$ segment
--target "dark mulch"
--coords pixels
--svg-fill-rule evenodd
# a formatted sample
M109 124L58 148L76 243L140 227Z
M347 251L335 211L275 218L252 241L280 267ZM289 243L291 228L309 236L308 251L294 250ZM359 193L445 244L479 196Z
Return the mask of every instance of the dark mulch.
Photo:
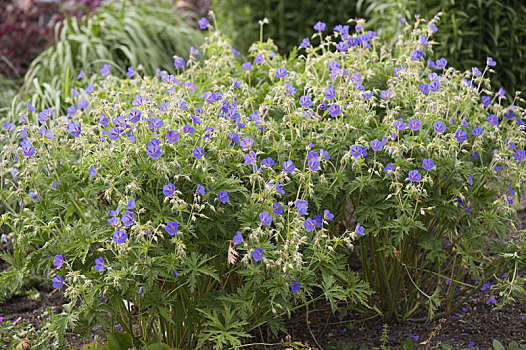
M417 349L425 349L427 344L434 346L440 343L453 345L453 349L461 349L471 346L477 346L484 349L491 348L492 340L497 339L506 345L513 341L519 342L526 341L526 301L522 300L512 305L508 305L496 311L493 305L485 302L487 295L482 292L478 296L474 296L459 313L430 323L418 322L390 322L387 326L389 337L388 345L395 348L409 336L413 337ZM318 311L314 310L309 313L309 323L306 322L305 312L296 315L288 321L286 326L289 331L291 340L300 342L313 348L326 347L328 343L347 342L352 342L358 345L380 346L384 323L379 319L360 321L358 317L347 316L342 320L338 317L331 314L330 310ZM316 340L310 335L309 326ZM273 342L279 339L267 338Z

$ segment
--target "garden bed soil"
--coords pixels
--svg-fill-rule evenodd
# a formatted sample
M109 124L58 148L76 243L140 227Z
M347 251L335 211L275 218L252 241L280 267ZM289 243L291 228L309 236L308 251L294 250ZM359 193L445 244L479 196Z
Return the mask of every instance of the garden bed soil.
M494 338L506 345L513 341L518 342L526 341L526 297L513 304L496 309L494 304L485 302L491 296L499 298L486 291L474 295L460 312L430 323L416 322L391 322L387 324L389 339L388 345L395 348L408 337L413 337L417 349L427 349L440 343L453 345L453 350L476 346L484 349L490 348ZM289 334L280 334L277 338L270 335L264 336L263 343L277 343L285 339L303 344L307 348L313 349L326 348L329 343L350 342L360 345L380 346L384 323L378 318L363 321L349 313L344 317L331 314L329 304L319 303L309 311L307 324L305 310L297 311L285 324ZM68 301L60 291L33 290L22 296L16 296L0 306L0 315L4 321L19 322L25 321L32 324L37 328L41 326L40 317L48 307L53 307L56 313L61 311L61 305ZM526 229L526 209L521 209L518 214L521 223L519 229ZM82 342L72 335L67 338L72 346L78 347L87 341ZM8 265L0 259L0 272ZM261 342L260 337L254 337L247 342ZM262 346L251 346L246 349L262 349ZM268 347L265 348L283 348L282 346Z

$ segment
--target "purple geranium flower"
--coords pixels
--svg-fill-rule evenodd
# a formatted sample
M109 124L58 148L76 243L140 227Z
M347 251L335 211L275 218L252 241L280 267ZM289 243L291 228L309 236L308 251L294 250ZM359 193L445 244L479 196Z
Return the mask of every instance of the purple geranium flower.
M133 225L134 223L134 213L130 211L126 211L121 219L122 224L128 227Z
M105 267L105 263L103 257L100 257L95 260L95 269L99 271L102 271L104 268Z
M72 136L76 137L76 138L80 136L81 132L81 127L79 123L75 121L71 121L67 126L68 131Z
M52 279L53 287L59 289L63 286L64 282L63 283L63 279L59 274Z
M314 230L316 226L316 225L315 221L310 218L307 218L304 222L304 226L307 232L310 232Z
M409 171L408 175L408 179L412 182L419 182L421 180L421 176L418 171L419 170L411 170L413 171Z
M283 163L283 171L287 173L291 173L295 170L295 166L292 161L292 160L288 160Z
M422 167L426 170L430 171L431 170L435 167L435 164L431 158L427 158L429 159L424 159L423 162Z
M437 133L441 133L445 132L446 128L446 125L440 120L433 124L434 129Z
M243 240L242 233L239 231L237 231L237 233L233 238L234 245L239 245L242 241Z
M226 191L219 191L217 197L217 198L221 203L225 204L229 199L228 192Z
M300 286L301 287L299 282L294 280L291 284L291 291L295 294L300 290Z
M264 251L264 250L258 247L252 251L251 255L256 262L261 261L263 257Z
M202 158L204 155L204 150L203 148L198 146L192 151L194 158Z
M62 254L57 254L59 255L55 255L55 259L53 263L53 265L57 267L57 269L60 269L62 266L64 262L64 260Z
M166 225L165 226L165 231L170 235L174 235L178 232L178 228L179 226L177 222L173 221L168 221Z
M288 73L284 67L280 67L276 69L276 77L281 78L287 77Z
M273 218L269 215L267 211L265 211L261 213L260 212L259 216L261 223L261 224L266 225L270 225L272 222Z
M355 232L360 235L365 235L365 231L364 233L365 228L361 225L359 224L361 223L357 223L357 225L355 229Z
M113 240L118 244L123 244L126 240L128 237L124 230L117 230L119 231L115 231L113 235Z

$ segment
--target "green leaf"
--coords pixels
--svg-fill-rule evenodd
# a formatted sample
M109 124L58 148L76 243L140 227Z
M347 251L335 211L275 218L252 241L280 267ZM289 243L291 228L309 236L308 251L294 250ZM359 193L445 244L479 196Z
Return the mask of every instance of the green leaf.
M107 337L107 344L105 345L105 349L110 350L127 350L131 348L134 348L133 341L132 337L128 334L119 332L112 332Z

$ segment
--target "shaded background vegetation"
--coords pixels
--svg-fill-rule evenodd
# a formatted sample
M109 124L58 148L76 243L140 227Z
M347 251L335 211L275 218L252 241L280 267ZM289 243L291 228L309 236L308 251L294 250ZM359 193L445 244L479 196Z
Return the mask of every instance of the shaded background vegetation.
M232 37L234 45L239 49L246 50L254 40L259 40L259 30L258 19L268 18L270 23L265 27L264 38L272 37L282 52L287 52L300 43L302 38L312 35L314 31L312 27L319 20L326 22L329 30L337 24L343 24L350 18L358 17L367 19L367 30L377 30L380 37L384 39L391 39L403 29L400 19L405 16L409 23L414 22L415 13L429 20L439 12L443 13L437 26L439 30L433 39L440 43L434 47L436 58L446 57L450 65L461 70L466 70L476 66L480 68L485 66L486 57L491 56L498 62L497 73L493 76L494 88L504 87L510 96L516 90L526 91L526 2L519 0L346 0L340 1L322 0L215 0L215 9L220 27Z

